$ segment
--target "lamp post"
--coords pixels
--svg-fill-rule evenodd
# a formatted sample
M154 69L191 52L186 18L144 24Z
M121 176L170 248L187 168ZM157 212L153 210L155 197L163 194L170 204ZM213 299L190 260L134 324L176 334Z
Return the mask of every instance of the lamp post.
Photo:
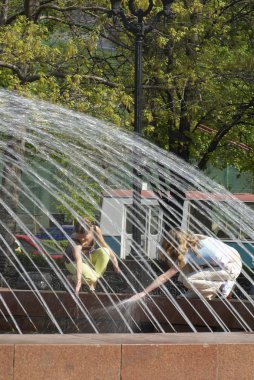
M111 0L111 9L108 14L108 16L113 18L114 24L119 18L126 30L132 33L135 37L135 87L134 110L134 132L141 137L142 131L142 52L144 36L153 29L163 16L165 22L173 16L170 6L173 0L161 0L163 8L156 14L153 17L149 23L145 23L145 18L152 12L154 5L154 0L148 0L148 7L144 10L135 6L135 0L129 0L128 5L130 16L126 16L125 12L121 6L121 0ZM138 168L137 152L134 152L134 156L133 183L133 217L134 221L132 230L133 240L132 253L135 254L137 248L141 246L141 229L136 224L136 222L142 214L141 203L141 193L142 187L140 183L141 174Z

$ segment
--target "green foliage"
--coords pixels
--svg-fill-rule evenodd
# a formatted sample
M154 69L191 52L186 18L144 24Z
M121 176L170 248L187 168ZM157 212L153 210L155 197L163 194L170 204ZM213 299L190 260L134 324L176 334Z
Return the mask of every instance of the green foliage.
M61 196L61 203L57 208L60 213L64 213L68 219L74 219L73 214L64 206L65 201L71 209L77 212L77 214L95 221L100 203L102 190L97 182L93 181L89 176L84 176L84 174L80 174L79 177L82 182L83 180L84 193L80 192L79 188L73 188L72 184L66 183L64 189L65 196Z
M20 253L16 253L18 259L20 263L27 270L33 270L37 267L44 270L45 269L51 269L51 265L50 265L49 261L47 261L43 255L39 255ZM58 259L56 259L53 264L55 263L58 267L63 268L64 268L64 262L62 258Z
M36 266L41 269L52 269L52 265L55 264L61 268L64 268L64 258L57 258L53 259L53 258L44 254L33 254L28 252L22 248L22 242L15 250L16 255L20 263L24 266L26 270L35 269ZM41 242L45 250L50 254L50 247L60 256L62 255L68 244L67 240L56 241L52 239L42 239Z
M221 0L214 2L195 0L190 1L174 0L172 4L173 18L164 25L161 19L152 32L145 35L143 65L144 101L144 136L162 147L188 160L200 161L204 158L217 168L232 164L241 171L247 170L254 171L252 162L254 143L253 124L254 56L253 29L254 13L252 0L238 1ZM108 1L56 0L45 4L43 9L34 20L19 15L25 5L19 0L12 4L8 14L12 19L0 29L1 56L0 71L0 85L10 89L14 89L27 96L36 96L97 117L112 122L129 130L133 129L134 39L130 32L126 32L121 23L112 27L112 19L107 18L105 14L110 5ZM152 13L151 18L162 9L162 1L156 0ZM146 9L149 1L135 1L136 8ZM128 1L122 1L123 10L128 14ZM249 149L242 150L236 143L248 144ZM210 132L203 132L202 125L210 128ZM218 140L213 140L218 132L222 133ZM108 43L102 49L101 42Z

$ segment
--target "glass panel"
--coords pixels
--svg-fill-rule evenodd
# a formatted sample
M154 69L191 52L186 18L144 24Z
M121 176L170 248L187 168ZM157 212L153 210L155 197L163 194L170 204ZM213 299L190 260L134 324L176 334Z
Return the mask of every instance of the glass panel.
M246 202L246 204L245 202L246 206L250 207L254 212L254 203L252 202Z
M211 230L218 238L223 239L229 239L232 234L237 238L239 237L239 228L238 228L233 231L232 230L232 221L230 217L225 214L221 208L223 204L223 202L221 202L213 206L213 208L211 213L211 217L213 221Z
M230 235L233 233L238 239L240 231L240 227L236 230L232 231L232 224L231 220L229 216L225 215L222 208L223 202L219 202L215 204L211 202L194 201L190 203L189 212L189 216L188 225L191 230L195 233L206 234L210 231L220 239L230 239Z
M131 206L126 206L126 233L128 234L132 234L132 222L133 218L131 208Z
M210 205L206 204L208 208L208 212L202 209L197 203L197 202L192 201L194 202L190 202L188 220L188 226L191 231L195 233L201 234L205 234L207 233L207 229L210 230L212 229L212 225L211 218L208 216L211 211L210 209Z
M133 216L133 208L130 204L130 206L126 206L126 233L128 234L132 234L132 226L135 216L134 214ZM142 207L142 208L139 212L137 226L138 227L140 228L142 233L146 232L145 231L146 225L146 219L147 207Z
M253 240L242 228L242 224L240 227L240 239L243 240ZM244 204L249 207L254 211L254 203L252 202L247 202Z
M151 209L151 215L150 230L150 234L152 235L156 235L158 234L159 226L159 210L160 210L158 206L152 206Z

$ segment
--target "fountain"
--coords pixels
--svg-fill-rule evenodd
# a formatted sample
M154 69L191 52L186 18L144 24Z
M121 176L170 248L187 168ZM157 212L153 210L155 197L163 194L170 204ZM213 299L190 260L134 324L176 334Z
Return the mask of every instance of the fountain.
M1 140L2 184L0 206L1 212L0 231L1 235L0 250L1 283L0 298L0 357L4 363L3 378L7 379L16 374L27 379L23 359L29 355L28 367L31 378L38 377L76 379L81 373L81 368L86 371L86 378L102 377L106 379L121 378L149 378L158 370L162 378L168 378L168 371L187 377L186 366L179 365L175 370L171 363L183 354L190 360L199 357L206 371L223 378L232 349L244 353L242 363L230 363L231 371L245 373L252 370L244 354L253 349L254 311L254 300L250 291L253 287L253 229L254 211L236 197L186 163L143 140L91 117L46 103L22 98L10 92L1 91L0 107L2 116L0 126ZM157 256L162 238L167 235L169 226L184 224L189 230L216 237L219 230L229 240L238 246L244 262L242 273L233 292L233 299L216 299L208 302L201 294L194 300L185 299L185 288L174 278L140 302L132 303L124 302L134 293L139 291L165 269ZM109 269L99 281L96 294L88 294L85 287L79 296L75 295L62 262L53 259L41 239L36 236L38 231L52 237L47 227L51 224L57 227L65 237L65 244L70 238L54 212L56 208L73 219L85 215L94 219L101 227L106 239L119 256L121 274L115 274ZM16 234L27 236L43 253L39 261L22 245L22 255L14 251L13 244ZM142 191L142 204L134 211L132 203L132 186L134 179L140 188L146 182L151 189ZM130 238L129 228L134 225L141 231L142 245L137 247ZM204 371L195 359L196 366L192 370L192 377L204 378ZM186 193L195 194L191 204L192 214L186 214ZM64 256L64 243L54 239L54 248L60 255ZM76 359L86 354L86 366ZM161 356L168 364L158 369ZM134 178L133 165L138 169L139 175ZM156 360L153 353L158 349Z

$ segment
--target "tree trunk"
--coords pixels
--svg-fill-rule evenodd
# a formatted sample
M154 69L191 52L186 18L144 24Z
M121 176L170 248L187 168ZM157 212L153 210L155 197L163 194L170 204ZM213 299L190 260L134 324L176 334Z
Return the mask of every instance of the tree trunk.
M177 152L176 152L178 156L188 162L190 157L190 145L191 141L189 136L191 127L191 120L190 113L188 109L188 105L193 99L194 95L194 91L193 87L190 82L189 80L185 86L183 98L181 99L180 114L179 128L178 141L178 147Z
M0 25L5 25L6 23L8 14L9 0L1 0L0 7Z
M40 4L40 1L38 0L24 0L24 10L26 17L30 20L34 20L35 15L38 8Z

